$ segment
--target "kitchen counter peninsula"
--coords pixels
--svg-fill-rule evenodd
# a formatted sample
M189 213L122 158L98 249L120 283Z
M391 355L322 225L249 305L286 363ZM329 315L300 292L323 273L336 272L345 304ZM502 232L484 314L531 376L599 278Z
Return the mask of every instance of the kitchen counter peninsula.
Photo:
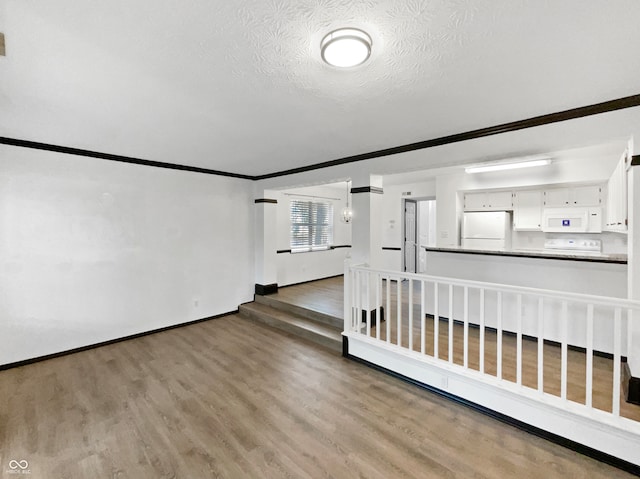
M497 251L471 250L459 247L426 248L426 267L425 274L435 276L450 277L459 279L569 292L592 295L627 298L627 273L628 267L626 257L598 256L581 256L568 253L549 253L541 251Z
M479 255L500 256L560 260L579 261L597 263L628 264L627 255L623 254L586 254L578 252L532 250L520 249L496 251L469 249L460 247L422 247L428 252L454 253Z

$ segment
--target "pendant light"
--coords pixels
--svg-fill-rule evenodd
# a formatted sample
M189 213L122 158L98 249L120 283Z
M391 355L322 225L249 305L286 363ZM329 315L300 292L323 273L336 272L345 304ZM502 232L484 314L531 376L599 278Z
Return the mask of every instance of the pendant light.
M347 223L351 223L351 222L353 218L353 212L352 208L350 208L349 204L350 184L350 180L345 183L347 184L346 195L346 206L342 209L341 220L342 222Z

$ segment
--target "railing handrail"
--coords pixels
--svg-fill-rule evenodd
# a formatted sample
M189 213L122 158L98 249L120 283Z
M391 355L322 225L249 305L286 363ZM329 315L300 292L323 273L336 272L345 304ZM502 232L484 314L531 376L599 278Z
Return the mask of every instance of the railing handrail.
M544 289L510 285L497 283L485 282L422 274L372 268L366 265L349 265L352 270L378 273L391 279L402 278L442 283L451 284L455 286L479 288L490 290L535 295L560 300L568 300L602 306L619 307L627 309L640 310L640 301L623 298L619 298L562 291L562 292Z

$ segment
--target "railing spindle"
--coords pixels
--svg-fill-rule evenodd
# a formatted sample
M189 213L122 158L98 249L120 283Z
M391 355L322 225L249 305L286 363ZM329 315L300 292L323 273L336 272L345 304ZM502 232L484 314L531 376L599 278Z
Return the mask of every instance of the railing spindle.
M516 370L516 382L518 385L522 385L522 319L522 295L518 293L516 301L516 314L517 322L516 331L517 335L516 337L517 345L516 343L517 348L516 363L517 361Z
M544 317L544 300L541 296L538 300L538 319L537 358L537 382L538 390L542 395L544 392Z
M468 342L469 330L468 300L468 287L464 285L463 306L464 335L463 340L463 365L465 369L468 368L468 352L469 346Z
M562 301L561 328L561 399L567 401L567 382L568 360L567 338L568 334L568 306L567 301Z
M434 338L434 358L439 359L439 302L438 285L437 281L434 285Z
M390 344L391 338L391 333L390 329L391 325L391 310L390 306L391 302L390 300L391 294L390 296L391 286L391 280L390 276L386 276L386 312L387 316L386 325L386 342Z
M361 288L361 276L362 276L360 271L356 271L355 282L356 286L355 291L356 316L354 319L356 329L357 327L357 332L360 333L362 332L361 327L361 320L362 312L361 314L362 308L361 310L362 305Z
M479 329L480 327L479 336L479 369L480 373L484 374L485 366L485 359L484 355L485 345L485 289L481 287L480 292L480 320Z
M626 354L627 358L630 357L633 350L632 347L632 340L633 336L632 321L633 313L632 309L627 309L627 345Z
M351 316L351 296L350 265L348 260L345 260L344 265L343 288L343 295L344 299L343 304L343 328L345 333L351 332L351 325L352 321Z
M409 344L408 346L410 351L413 351L413 311L414 307L413 302L413 280L409 278L408 289L408 340Z
M425 289L426 289L424 281L421 281L421 341L421 354L425 355L426 351L426 320Z
M397 304L397 346L401 346L402 341L401 340L401 333L402 327L401 323L402 319L401 320L402 302L402 291L401 282L402 282L401 278L398 278L397 283L397 300L396 298Z
M613 377L612 414L616 417L620 415L620 401L621 379L621 324L622 320L621 315L621 308L616 306L614 314L614 340Z
M593 331L594 323L594 308L592 303L587 306L586 345L586 380L585 384L586 396L586 401L585 403L587 407L592 407L593 381L593 351L594 329Z
M449 284L448 310L448 361L453 364L453 301L453 285Z
M503 340L502 319L502 292L498 290L497 295L497 351L496 355L497 369L497 378L502 380L502 355Z
M366 336L369 337L371 336L371 297L370 293L371 277L370 271L366 276L366 302L365 300L366 311L365 315L366 319Z
M381 293L381 289L382 279L380 274L375 274L376 282L376 312L377 310L376 319L376 339L380 341L380 331L382 316Z

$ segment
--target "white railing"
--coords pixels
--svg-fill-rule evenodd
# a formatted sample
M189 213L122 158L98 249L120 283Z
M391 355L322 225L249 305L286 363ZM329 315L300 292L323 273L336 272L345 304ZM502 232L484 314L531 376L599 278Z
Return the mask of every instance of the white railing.
M363 339L369 343L417 357L431 364L457 371L492 384L507 384L510 390L568 409L579 409L590 416L606 413L609 421L628 420L621 417L621 362L631 349L631 324L634 311L637 318L640 302L614 298L594 296L373 269L361 265L355 266L345 265L344 334Z

